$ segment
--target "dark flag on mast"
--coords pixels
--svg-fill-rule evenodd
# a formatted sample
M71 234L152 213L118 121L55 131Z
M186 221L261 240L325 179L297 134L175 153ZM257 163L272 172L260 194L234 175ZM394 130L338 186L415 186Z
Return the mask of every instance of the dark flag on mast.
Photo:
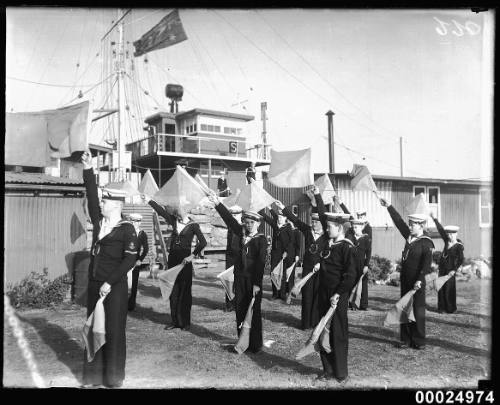
M160 49L174 45L187 39L187 37L181 22L179 15L178 10L176 9L163 18L159 23L146 33L138 40L132 43L135 48L134 56L137 57L154 50Z

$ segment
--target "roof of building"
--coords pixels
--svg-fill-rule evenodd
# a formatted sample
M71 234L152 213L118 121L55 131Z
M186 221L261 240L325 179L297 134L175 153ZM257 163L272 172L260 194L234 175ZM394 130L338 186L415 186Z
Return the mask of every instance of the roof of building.
M157 118L168 118L174 120L175 120L177 114L164 111L160 111L146 117L144 120L144 122L149 123L149 122L154 120Z
M466 185L489 186L493 185L491 181L485 181L469 179L442 179L436 178L404 177L396 176L380 175L372 174L373 180L394 181L408 182L419 183L432 183L449 184ZM334 176L344 176L349 177L349 173L335 173ZM317 174L318 177L323 174Z
M207 109L196 108L187 111L183 111L178 113L171 113L163 111L158 112L145 118L144 122L148 122L153 120L156 118L169 118L174 119L192 115L206 115L224 118L229 118L241 120L245 121L249 121L254 120L254 116L222 111L211 110Z
M83 186L83 181L76 179L64 178L52 176L40 173L25 173L5 172L5 183L12 184L30 184L53 185L62 185Z

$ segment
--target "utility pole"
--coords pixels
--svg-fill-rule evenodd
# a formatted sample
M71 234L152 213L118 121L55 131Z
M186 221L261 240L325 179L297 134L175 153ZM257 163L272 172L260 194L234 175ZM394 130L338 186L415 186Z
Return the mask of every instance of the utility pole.
M403 177L403 139L404 138L400 137L400 156L400 176Z
M333 115L335 115L334 111L329 110L325 115L327 115L328 129L329 152L329 173L335 173L334 156L334 142L333 121Z

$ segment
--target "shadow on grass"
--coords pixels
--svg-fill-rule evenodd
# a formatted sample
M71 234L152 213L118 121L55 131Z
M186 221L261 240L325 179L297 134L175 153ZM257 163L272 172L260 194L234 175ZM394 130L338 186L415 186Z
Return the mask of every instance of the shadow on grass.
M393 299L380 297L374 296L370 296L369 298L369 302L374 301L382 303L391 304L391 305L395 304L400 297L398 296L397 298Z
M162 325L168 325L172 323L172 321L170 313L161 313L155 311L149 307L144 307L137 303L134 311L129 311L128 314L129 317L139 320L148 320L155 323Z
M426 338L426 346L437 346L441 348L471 355L486 357L490 357L490 352L483 349L470 347L459 344L454 342L433 338ZM357 327L361 328L370 334L370 336L359 335L364 337L367 340L373 340L373 334L383 335L392 339L389 343L396 343L395 338L399 337L399 328L396 335L394 331L385 328L368 325L357 325ZM377 337L375 339L382 339Z
M277 366L298 372L304 375L317 375L321 370L304 365L294 360L287 359L261 350L258 354L249 353L245 353L246 356L262 369L267 370ZM230 336L226 336L215 333L204 327L196 324L191 324L190 330L181 332L177 330L173 333L190 333L201 338L213 340L218 342L226 347L221 347L221 351L234 351L229 347L228 342L236 341L236 327L233 328L234 335ZM164 324L170 321L170 316L165 314L160 314L150 308L137 306L135 311L129 313L129 315L137 319L147 319L160 324ZM213 307L216 304L212 301L200 298L197 298L198 302L195 304L195 297L192 304ZM239 356L235 352L234 356Z
M488 315L476 313L472 313L464 311L459 310L454 313L460 315L465 315L472 316L484 319L490 319L491 317L491 315Z
M472 324L467 324L449 321L434 317L426 317L426 322L430 322L438 324L443 324L455 327L470 329L473 329L484 332L491 332L491 328ZM447 316L444 314L442 314L442 316Z
M80 384L83 382L82 375L84 356L84 349L75 341L71 337L61 326L49 322L44 318L29 318L18 315L18 318L23 322L27 323L34 327L38 334L46 345L50 347L57 356L57 360L66 365ZM43 368L40 371L43 376Z
M145 285L139 282L138 286L138 290L141 294L142 295L149 297L156 298L161 298L161 292L159 286Z

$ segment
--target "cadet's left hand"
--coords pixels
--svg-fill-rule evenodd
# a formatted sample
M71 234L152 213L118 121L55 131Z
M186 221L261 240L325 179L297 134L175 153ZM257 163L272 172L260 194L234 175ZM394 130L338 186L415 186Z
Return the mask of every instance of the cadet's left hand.
M111 286L109 283L105 282L104 282L100 288L99 293L100 297L105 297L111 290Z
M363 270L363 274L367 274L369 269L368 270L368 266L364 266Z
M414 289L417 290L421 288L421 281L419 280L420 281L416 281L414 285Z
M449 272L450 277L451 276L454 276L456 273L456 271L453 271Z
M260 291L260 287L256 285L253 285L253 297L255 297L257 293L261 292Z
M284 260L287 256L287 252L283 252L282 257Z
M299 256L295 256L295 262L297 262L298 264L299 260Z
M194 255L192 254L188 256L183 259L183 263L185 264L187 263L191 263L194 258Z
M285 207L283 203L281 201L277 200L276 199L275 204L280 210L283 210Z
M314 265L313 269L313 273L319 271L320 267L320 263L318 263Z
M136 263L136 267L140 266L142 263L140 260L137 260Z
M340 295L337 293L336 293L330 298L330 302L332 307L336 305L337 305L338 301L339 301Z

